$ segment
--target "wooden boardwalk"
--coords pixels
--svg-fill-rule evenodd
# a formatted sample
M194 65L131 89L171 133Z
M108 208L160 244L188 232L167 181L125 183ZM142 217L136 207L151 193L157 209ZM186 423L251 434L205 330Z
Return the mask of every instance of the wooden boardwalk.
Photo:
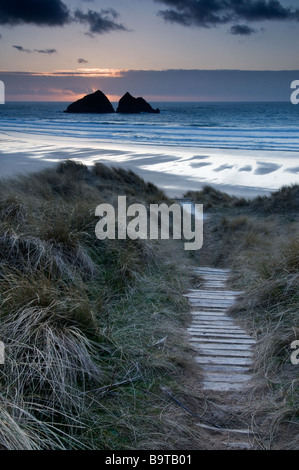
M201 367L204 373L203 389L217 391L234 391L244 389L251 378L251 371L253 359L253 346L255 342L250 335L239 326L235 322L227 313L229 309L242 292L227 290L227 281L230 271L228 270L204 267L195 269L196 273L203 279L203 283L196 289L190 290L187 295L191 307L192 321L188 329L190 342L197 353L195 360Z

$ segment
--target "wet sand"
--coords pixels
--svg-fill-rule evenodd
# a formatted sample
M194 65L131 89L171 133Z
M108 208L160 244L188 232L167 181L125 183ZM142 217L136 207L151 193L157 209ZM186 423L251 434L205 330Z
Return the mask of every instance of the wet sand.
M4 177L27 173L44 169L66 159L73 159L84 163L89 166L97 162L133 170L147 181L151 181L162 189L171 197L181 197L187 190L199 190L203 185L210 184L223 191L240 196L250 197L267 194L271 191L279 189L282 185L299 183L298 153L294 152L274 152L243 151L235 149L208 149L188 147L183 148L142 145L134 145L105 143L94 140L88 140L81 137L71 141L66 137L44 137L32 135L28 136L16 132L12 133L1 134L0 167L0 176Z

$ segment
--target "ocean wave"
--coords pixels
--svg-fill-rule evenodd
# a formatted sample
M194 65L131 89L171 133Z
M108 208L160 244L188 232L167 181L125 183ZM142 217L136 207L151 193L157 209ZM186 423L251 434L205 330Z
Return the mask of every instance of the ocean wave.
M7 133L14 132L31 135L66 137L70 139L93 139L103 142L134 144L138 143L162 146L230 149L299 151L299 116L293 105L272 103L259 105L234 103L222 104L165 104L158 105L163 111L158 115L121 115L117 114L105 115L69 115L62 112L62 103L19 103L6 105L0 109L0 130Z

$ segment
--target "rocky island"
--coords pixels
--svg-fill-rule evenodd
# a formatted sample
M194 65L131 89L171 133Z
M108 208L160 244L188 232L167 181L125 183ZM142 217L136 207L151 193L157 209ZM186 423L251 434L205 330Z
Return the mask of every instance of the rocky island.
M66 113L96 113L100 114L109 113L114 113L115 111L111 103L105 94L102 91L98 90L96 92L89 94L69 105L64 112ZM116 112L126 114L153 113L160 113L160 109L153 109L151 105L142 97L134 98L128 91L119 101Z
M132 96L128 91L120 100L116 112L119 113L129 114L148 113L160 113L160 109L153 109L149 103L148 103L141 97L136 98Z
M110 101L102 91L98 90L96 92L87 95L73 103L68 106L64 112L69 113L96 113L100 114L109 113L114 113L115 111Z

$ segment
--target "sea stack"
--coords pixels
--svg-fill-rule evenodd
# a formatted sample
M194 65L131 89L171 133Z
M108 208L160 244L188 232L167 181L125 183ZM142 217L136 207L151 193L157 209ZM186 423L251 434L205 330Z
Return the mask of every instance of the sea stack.
M87 95L73 103L68 106L64 112L69 113L96 113L100 114L109 113L115 113L114 109L111 103L104 93L99 90L95 92Z
M129 114L146 113L160 113L160 109L153 109L149 103L148 103L141 97L136 98L132 96L128 91L120 100L116 112L119 113Z

